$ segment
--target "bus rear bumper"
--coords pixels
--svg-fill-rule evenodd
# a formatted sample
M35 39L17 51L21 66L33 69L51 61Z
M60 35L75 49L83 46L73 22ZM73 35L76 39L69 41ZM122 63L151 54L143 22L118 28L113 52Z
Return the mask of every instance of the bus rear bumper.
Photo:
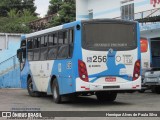
M133 81L128 81L124 83L108 83L104 84L92 83L83 81L79 78L76 79L76 92L80 92L93 91L117 91L115 90L119 91L124 90L122 91L127 90L125 91L130 90L140 90L141 88L141 78L140 76L137 80Z

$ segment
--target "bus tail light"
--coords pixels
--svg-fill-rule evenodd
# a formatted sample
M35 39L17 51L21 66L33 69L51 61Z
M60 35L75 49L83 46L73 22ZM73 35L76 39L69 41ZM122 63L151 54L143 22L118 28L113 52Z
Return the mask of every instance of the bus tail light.
M133 75L133 81L138 79L140 75L140 69L141 65L140 64L140 60L137 60L135 63Z
M88 74L87 70L86 65L83 61L79 60L78 61L78 68L79 76L83 81L88 82L89 81L88 78Z
M147 52L148 50L148 43L147 39L141 38L140 42L141 44L141 53Z

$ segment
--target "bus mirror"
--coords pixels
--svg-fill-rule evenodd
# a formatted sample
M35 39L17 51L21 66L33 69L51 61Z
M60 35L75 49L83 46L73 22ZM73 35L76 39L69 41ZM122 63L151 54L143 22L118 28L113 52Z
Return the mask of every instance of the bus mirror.
M19 60L20 62L22 59L22 51L23 50L19 49L17 51L17 57Z

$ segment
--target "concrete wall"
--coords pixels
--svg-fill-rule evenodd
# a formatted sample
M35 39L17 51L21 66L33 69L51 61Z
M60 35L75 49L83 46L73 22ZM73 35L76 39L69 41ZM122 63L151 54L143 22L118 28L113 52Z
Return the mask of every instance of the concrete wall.
M20 78L20 69L18 66L17 68L11 71L10 71L2 76L0 76L0 88L20 88L21 87Z
M17 54L16 53L17 50L20 46L20 42L21 34L12 34L4 33L0 33L0 49L2 49L0 52L0 64L3 60L4 61L9 58Z
M0 49L3 49L0 52L0 88L19 88L20 86L20 71L19 67L18 60L15 55L16 55L17 51L17 50L20 46L20 41L21 35L19 34L12 34L4 33L0 33ZM14 56L16 57L11 57Z

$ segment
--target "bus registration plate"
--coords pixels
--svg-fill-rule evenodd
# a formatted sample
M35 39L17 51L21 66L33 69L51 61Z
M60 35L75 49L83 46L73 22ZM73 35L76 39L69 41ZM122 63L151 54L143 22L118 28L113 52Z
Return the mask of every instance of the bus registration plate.
M107 82L116 82L116 77L106 77L105 80Z

